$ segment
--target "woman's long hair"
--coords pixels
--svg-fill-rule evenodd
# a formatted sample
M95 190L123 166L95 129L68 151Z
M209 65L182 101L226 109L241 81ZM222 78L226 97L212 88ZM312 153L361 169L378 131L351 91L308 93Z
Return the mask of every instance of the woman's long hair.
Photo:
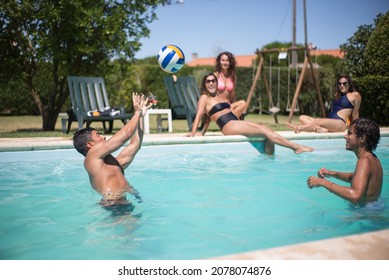
M236 61L234 55L231 53L226 51L219 54L216 59L216 66L215 68L216 72L221 73L222 71L221 63L220 63L222 55L226 55L228 58L230 65L228 69L228 74L231 78L234 83L236 83Z

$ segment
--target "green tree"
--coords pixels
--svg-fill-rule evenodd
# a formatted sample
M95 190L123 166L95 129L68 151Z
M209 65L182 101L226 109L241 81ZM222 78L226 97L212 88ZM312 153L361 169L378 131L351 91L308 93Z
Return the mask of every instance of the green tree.
M270 43L263 46L261 50L263 51L266 50L271 50L278 49L280 53L281 52L287 51L287 49L292 47L292 42L284 42L274 41ZM288 64L288 60L284 60L278 61L278 53L267 53L269 54L264 54L264 61L265 65L266 65L270 64L270 60L273 65L280 63L280 65L285 66ZM297 51L297 61L303 61L304 59L304 50L299 50L301 51ZM298 48L302 48L305 46L302 44L296 44L297 49Z
M86 75L97 72L100 66L113 58L133 59L135 53L141 48L140 39L149 36L149 30L146 25L156 19L155 8L160 4L166 4L167 0L125 0L121 1L107 0L92 0L88 1L68 0L3 0L0 4L0 80L17 80L25 83L42 117L42 131L54 131L56 121L62 106L68 97L67 80L68 75ZM38 79L44 74L44 80Z
M373 31L367 44L366 49L364 54L365 58L364 66L366 75L389 76L389 60L387 59L389 56L389 11L380 20L376 27Z
M138 65L155 65L155 64L157 60L157 55L149 57L148 57L141 59L137 60L136 63Z
M382 14L378 14L374 21L374 25L365 25L359 26L357 31L347 41L347 43L340 45L341 50L346 54L343 61L344 67L348 73L356 77L361 77L365 75L365 50L373 31L376 27L383 16Z

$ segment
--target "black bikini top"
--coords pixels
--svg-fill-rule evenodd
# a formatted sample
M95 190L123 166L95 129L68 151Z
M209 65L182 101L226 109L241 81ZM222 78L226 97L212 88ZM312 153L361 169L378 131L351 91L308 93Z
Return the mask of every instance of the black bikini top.
M222 102L224 103L218 103L214 105L211 109L208 114L210 115L208 116L211 116L216 113L225 109L230 108L230 104L226 102Z

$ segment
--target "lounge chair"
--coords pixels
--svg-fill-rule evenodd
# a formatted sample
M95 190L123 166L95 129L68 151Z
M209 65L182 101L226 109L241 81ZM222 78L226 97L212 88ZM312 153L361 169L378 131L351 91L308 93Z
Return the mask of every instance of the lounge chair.
M196 82L195 78L191 76L183 76L177 77L176 81L174 81L172 76L166 76L162 79L164 79L165 86L169 97L170 107L172 109L172 113L173 119L182 119L186 118L188 125L189 131L192 129L193 121L196 115L197 109L197 103L200 96L200 91Z
M113 120L121 120L125 125L132 116L132 114L125 113L124 107L116 108L111 107L108 100L104 79L100 77L83 77L69 76L68 81L71 100L72 108L68 113L69 117L66 133L69 133L72 122L77 120L78 124L78 129L82 129L85 122L88 128L92 122L103 122L104 133L111 133L113 128ZM109 124L108 130L106 126L106 122L110 123Z

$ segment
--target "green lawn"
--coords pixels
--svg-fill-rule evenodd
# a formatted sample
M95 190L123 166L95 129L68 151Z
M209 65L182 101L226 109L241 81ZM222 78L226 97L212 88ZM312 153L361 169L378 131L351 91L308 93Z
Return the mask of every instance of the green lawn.
M49 132L41 132L42 120L40 116L0 116L0 138L13 137L71 137L77 128L77 123L73 122L70 133L66 135L62 133L61 122L60 117L57 122L55 131ZM278 124L275 124L273 116L262 114L263 115L253 114L249 114L246 118L246 120L258 123L262 123L267 125L276 131L283 130L288 130L286 123L288 116L278 115ZM173 120L173 133L184 133L188 132L188 128L186 120ZM150 116L150 129L151 133L157 133L156 116ZM212 122L208 131L213 132L220 131L214 122ZM114 121L114 133L122 126L122 121ZM102 131L102 123L98 122L92 124L92 126L97 129ZM292 121L295 123L297 122L297 117L294 117ZM167 121L164 121L164 127L167 128Z

